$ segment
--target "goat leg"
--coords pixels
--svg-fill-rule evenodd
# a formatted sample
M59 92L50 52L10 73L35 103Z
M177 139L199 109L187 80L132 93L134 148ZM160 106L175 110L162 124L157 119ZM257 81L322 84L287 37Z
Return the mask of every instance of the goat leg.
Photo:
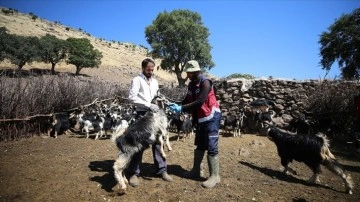
M160 144L160 152L162 157L166 159L166 155L164 151L164 141L162 135L159 135L157 139L158 139L158 141Z
M161 132L165 138L165 142L168 149L170 152L172 149L172 148L170 144L169 138L169 134L168 134L167 130L161 130Z

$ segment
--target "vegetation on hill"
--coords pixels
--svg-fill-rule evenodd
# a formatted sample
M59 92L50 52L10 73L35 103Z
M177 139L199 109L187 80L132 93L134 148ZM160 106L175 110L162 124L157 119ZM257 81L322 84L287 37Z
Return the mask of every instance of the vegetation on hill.
M84 68L98 67L101 63L102 53L93 47L89 40L85 38L69 38L66 40L59 39L52 35L47 34L40 38L32 36L23 36L11 34L8 34L5 27L0 27L0 42L1 54L0 61L7 59L13 64L17 66L19 71L26 63L30 64L34 61L47 63L51 63L51 70L52 74L55 74L55 65L64 59L68 64L72 64L76 66L76 75L79 75L81 69Z
M23 36L27 37L30 36L41 38L48 34L65 41L69 38L84 38L88 39L93 47L97 50L102 53L101 64L99 64L99 68L87 68L81 71L84 75L97 77L110 82L114 82L124 84L130 84L131 80L137 73L141 71L141 61L148 56L149 49L143 45L137 45L130 42L122 42L114 40L94 37L83 29L79 28L73 28L69 26L61 24L61 21L49 21L38 16L35 21L31 18L34 14L25 14L10 8L1 8L0 17L0 27L4 26L8 30L8 34ZM156 69L155 74L161 84L168 85L177 82L176 76L166 71L160 69ZM64 58L60 62L56 63L56 72L76 72L74 64L64 62ZM47 69L50 67L45 63L52 63L50 62L43 62L33 61L26 64L21 68L25 70L38 69ZM17 68L8 60L1 59L0 64L0 69L4 70L8 69ZM156 65L160 65L160 59L155 59ZM4 55L0 54L0 59ZM3 51L0 48L0 53Z

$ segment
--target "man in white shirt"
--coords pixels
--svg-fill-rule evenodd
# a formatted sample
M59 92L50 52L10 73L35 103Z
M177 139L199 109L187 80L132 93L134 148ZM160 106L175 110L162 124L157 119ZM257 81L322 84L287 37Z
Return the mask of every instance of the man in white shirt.
M136 113L137 111L136 119L137 119L144 115L147 111L151 111L155 112L159 110L159 107L155 104L150 103L156 95L159 88L158 82L153 76L153 71L155 66L155 62L148 58L147 58L142 61L142 73L135 77L132 81L129 93L129 99L136 107ZM153 144L152 148L154 163L157 170L156 174L161 176L163 180L171 182L173 180L171 176L167 174L167 165L166 160L161 156L159 144ZM142 151L134 155L134 156L130 163L128 170L131 176L129 182L130 185L135 187L139 185L138 177L140 174L140 164L142 160L143 151Z

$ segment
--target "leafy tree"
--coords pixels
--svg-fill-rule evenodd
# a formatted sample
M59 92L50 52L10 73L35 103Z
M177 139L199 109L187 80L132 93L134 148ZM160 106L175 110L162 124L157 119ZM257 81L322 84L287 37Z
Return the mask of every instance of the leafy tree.
M79 75L81 69L84 68L89 68L98 67L101 63L102 53L96 49L95 50L92 44L91 44L89 39L83 38L69 38L66 40L68 43L69 49L69 53L67 61L66 60L67 64L72 64L76 66L76 75Z
M6 27L0 27L0 62L3 61L6 57L6 50L9 44L10 37L8 33L7 34L8 30L7 31Z
M6 15L12 15L17 12L16 11L16 10L9 8L10 9L2 8L1 11Z
M17 35L9 35L9 38L6 49L5 48L6 54L6 58L10 60L11 63L16 65L20 71L26 63L30 64L35 60L37 60L39 53L38 55L39 45L39 38L35 37L29 37Z
M338 19L328 28L328 32L323 32L320 36L319 42L321 46L320 50L320 54L322 58L320 63L323 69L327 70L327 73L331 68L332 65L336 60L342 72L342 77L345 79L359 78L360 74L360 8L356 8L351 14L347 14L343 15Z
M40 38L40 47L39 49L40 61L47 63L51 63L52 67L51 68L51 73L55 75L55 67L57 63L66 58L67 48L67 41L60 39L53 35L47 34L46 35Z
M180 74L184 71L185 63L189 60L197 60L202 70L211 69L214 65L210 52L212 48L209 43L208 38L210 34L207 28L202 23L201 17L198 13L187 10L175 10L169 13L167 12L160 13L150 26L145 28L145 33L147 41L152 48L150 55L155 58L161 58L162 60L160 67L165 70L176 73L177 78L180 86L184 86L187 78L182 78Z
M37 21L36 20L38 17L39 16L33 15L31 17L33 21Z

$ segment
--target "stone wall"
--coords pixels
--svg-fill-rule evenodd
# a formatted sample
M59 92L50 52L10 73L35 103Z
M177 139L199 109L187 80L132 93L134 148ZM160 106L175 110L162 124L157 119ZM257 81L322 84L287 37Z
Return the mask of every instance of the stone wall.
M234 79L232 80L223 80L213 81L216 89L217 98L220 104L224 116L232 114L237 114L244 108L244 104L248 103L259 98L264 98L275 102L275 106L271 109L277 112L274 121L281 126L287 124L294 118L306 118L305 115L308 110L308 99L314 92L321 83L319 80L300 81L280 80L260 80ZM339 83L344 83L344 81L331 81L331 85L338 86ZM350 85L355 85L352 81Z

